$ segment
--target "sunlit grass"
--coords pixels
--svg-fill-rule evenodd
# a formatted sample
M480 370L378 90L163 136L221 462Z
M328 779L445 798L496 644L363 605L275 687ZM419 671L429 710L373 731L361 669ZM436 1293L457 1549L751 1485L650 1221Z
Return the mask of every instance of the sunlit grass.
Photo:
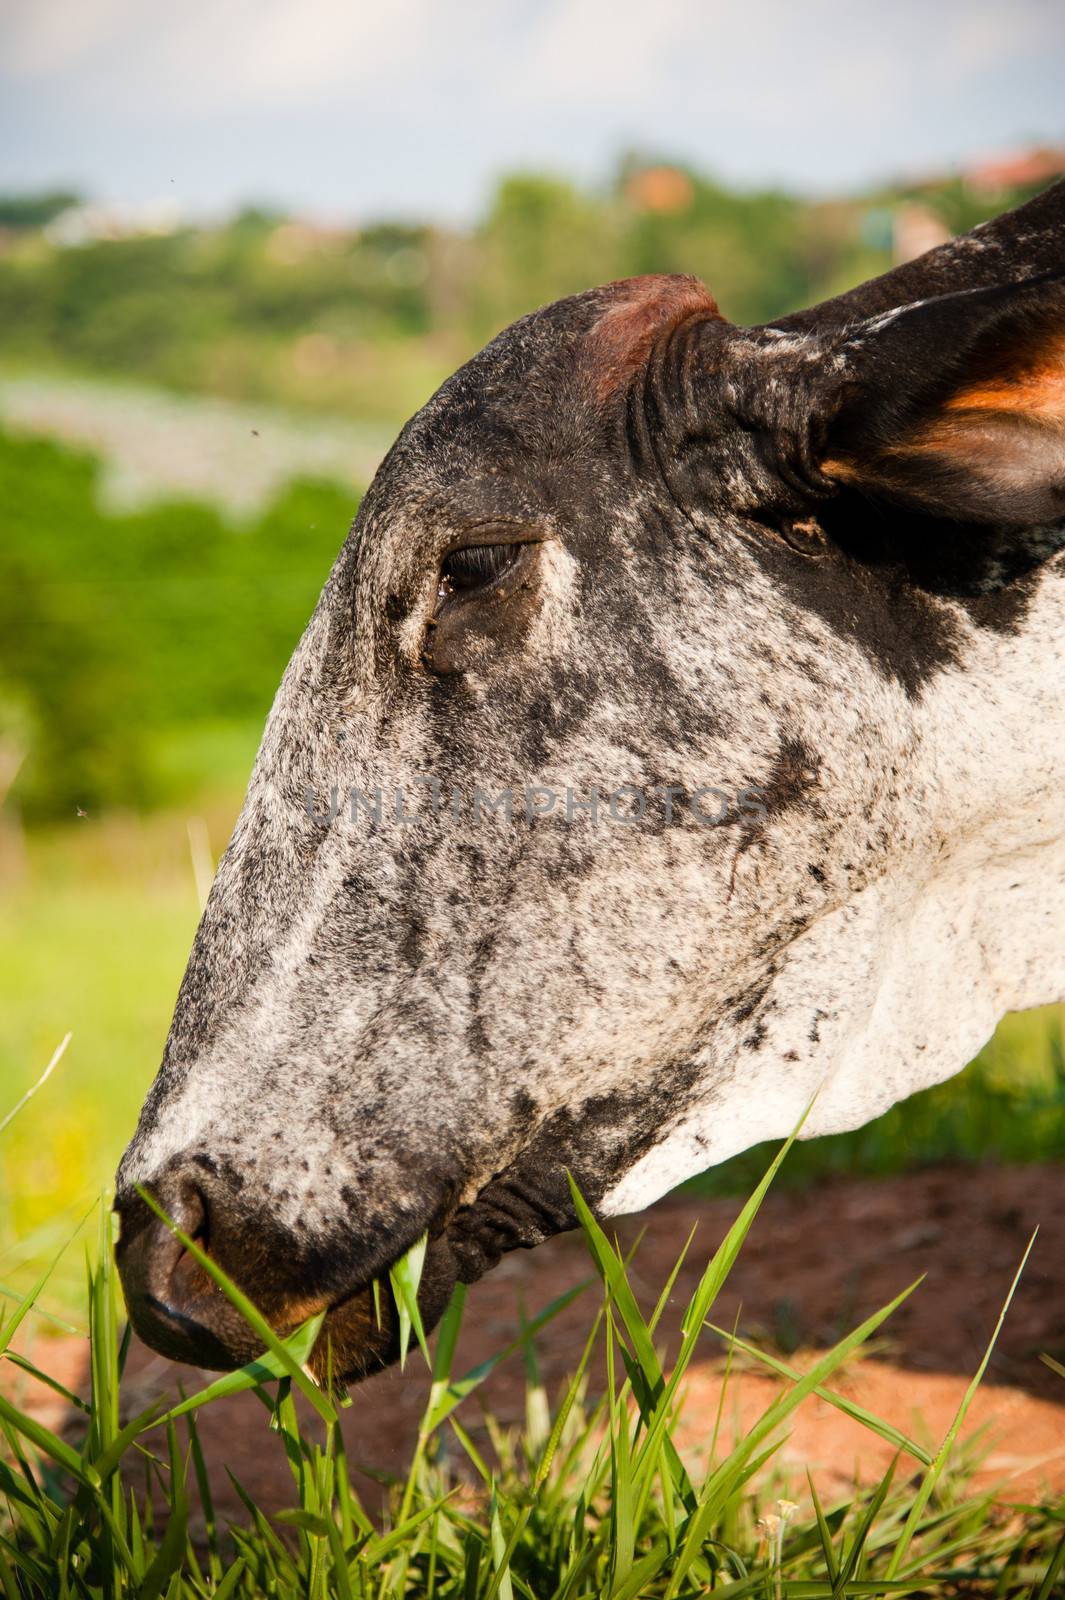
M281 1342L212 1262L207 1266L268 1346L260 1359L180 1402L163 1418L157 1406L127 1420L117 1393L128 1348L111 1256L109 1217L104 1212L88 1290L76 1290L77 1249L39 1273L39 1260L56 1255L73 1229L57 1194L37 1197L41 1220L28 1231L5 1212L5 1273L30 1285L20 1297L8 1282L0 1302L0 1349L16 1378L37 1371L10 1343L25 1321L37 1332L63 1324L91 1331L91 1389L81 1445L56 1435L18 1405L0 1368L0 1583L6 1600L35 1595L251 1595L533 1597L579 1597L799 1596L958 1592L1051 1600L1065 1553L1063 1511L1032 1506L1005 1518L988 1498L966 1494L953 1449L971 1390L939 1451L927 1451L889 1420L873 1416L833 1389L834 1376L886 1322L897 1299L801 1371L709 1327L715 1305L780 1158L708 1263L678 1327L667 1327L672 1273L650 1318L637 1306L624 1261L576 1192L574 1199L603 1294L582 1353L574 1350L573 1376L552 1403L539 1379L534 1336L573 1292L526 1325L519 1341L527 1373L526 1425L509 1433L489 1418L490 1456L475 1445L462 1415L485 1379L514 1346L458 1377L452 1371L464 1296L459 1290L430 1350L418 1336L433 1379L407 1476L395 1486L383 1525L361 1504L348 1475L334 1397L310 1386L304 1367L321 1329L320 1316ZM793 1409L815 1394L888 1442L909 1464L868 1495L828 1506L769 1473ZM199 1409L243 1390L253 1390L264 1406L263 1449L282 1449L293 1472L293 1504L271 1517L242 1492L246 1522L227 1528L214 1516L195 1418ZM726 1447L716 1426L708 1463L695 1475L674 1444L683 1411L683 1380L691 1362L716 1337L777 1373L782 1387L760 1420ZM421 1259L417 1246L378 1290L393 1297L405 1344L420 1334L416 1300ZM50 1096L67 1101L63 1059L3 1129L0 1153L7 1162ZM51 1143L21 1162L55 1160L62 1120L53 1107L44 1120ZM607 1392L591 1398L588 1373L595 1350L606 1352ZM301 1426L291 1396L295 1383L319 1413L315 1427ZM206 1523L190 1536L190 1506L200 1496ZM47 1370L48 1342L31 1347ZM73 1411L84 1402L58 1385Z
M485 1378L514 1347L463 1375L453 1370L465 1294L458 1290L427 1356L433 1378L408 1472L393 1488L383 1520L362 1504L349 1475L335 1394L308 1386L305 1364L315 1341L324 1337L320 1315L282 1341L209 1257L203 1263L267 1346L262 1356L164 1411L160 1402L127 1419L120 1388L129 1347L113 1265L109 1212L101 1212L97 1251L80 1310L91 1332L88 1400L49 1380L82 1421L77 1442L48 1428L14 1399L0 1362L0 1590L7 1600L43 1596L296 1597L522 1600L687 1600L710 1593L732 1600L941 1594L1052 1600L1065 1562L1065 1507L996 1507L990 1497L969 1495L954 1460L955 1441L987 1354L940 1448L929 1453L890 1422L859 1410L833 1387L836 1374L918 1286L912 1286L781 1386L752 1427L727 1442L716 1427L707 1463L696 1473L676 1449L686 1372L714 1336L706 1326L783 1152L704 1267L677 1326L672 1324L671 1273L650 1316L636 1304L626 1262L575 1190L574 1199L600 1292L588 1298L588 1337L557 1397L549 1398L539 1377L534 1336L573 1296L573 1291L522 1328L527 1394L525 1426L507 1431L488 1416L489 1452L476 1447L462 1418ZM867 1492L823 1506L812 1481L785 1494L771 1464L796 1409L814 1393L890 1444L898 1454L880 1483ZM199 1410L245 1389L262 1402L262 1451L281 1451L292 1474L289 1505L264 1509L237 1483L245 1515L224 1525L212 1506L210 1468L195 1421ZM15 1378L39 1374L10 1344L23 1319L34 1317L38 1287L0 1318L0 1353ZM418 1290L417 1253L392 1275L406 1295ZM592 1397L589 1374L594 1351L606 1354L606 1390ZM302 1422L293 1387L303 1388L314 1409Z

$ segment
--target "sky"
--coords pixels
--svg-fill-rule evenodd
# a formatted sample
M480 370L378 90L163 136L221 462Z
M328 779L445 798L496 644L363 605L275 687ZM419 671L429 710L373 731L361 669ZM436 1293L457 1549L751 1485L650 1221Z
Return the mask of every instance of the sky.
M623 149L683 160L740 185L779 183L813 194L859 185L875 178L933 170L1038 142L1065 142L1065 3L1061 0L391 0L0 0L0 191L71 184L102 200L137 204L169 199L191 214L210 214L247 202L269 203L340 221L386 216L468 221L483 206L498 173L519 168L558 171L585 183L603 180Z

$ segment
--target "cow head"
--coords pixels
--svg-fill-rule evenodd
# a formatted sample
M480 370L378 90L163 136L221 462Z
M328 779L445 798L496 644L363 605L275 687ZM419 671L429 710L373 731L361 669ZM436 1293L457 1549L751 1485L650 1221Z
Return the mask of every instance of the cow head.
M351 1377L392 1356L395 1332L374 1322L369 1286L425 1231L430 1240L421 1298L427 1320L439 1314L454 1283L572 1223L567 1170L603 1215L633 1209L753 1141L788 1133L816 1092L807 1134L852 1127L964 1064L1005 1008L1055 998L1065 990L1061 679L1065 610L1055 554L1065 537L1065 214L1063 188L853 295L767 328L733 327L694 279L645 277L589 291L521 319L454 376L404 430L376 476L275 699L244 806L197 934L161 1068L119 1172L120 1260L134 1325L158 1349L211 1366L247 1360L255 1340L137 1195L143 1184L284 1330L328 1307L316 1362Z

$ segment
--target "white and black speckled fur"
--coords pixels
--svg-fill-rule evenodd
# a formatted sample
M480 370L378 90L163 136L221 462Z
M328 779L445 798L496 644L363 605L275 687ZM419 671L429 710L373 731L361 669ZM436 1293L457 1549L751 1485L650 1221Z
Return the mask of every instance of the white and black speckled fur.
M120 1195L192 1164L218 1213L210 1247L255 1293L273 1273L279 1297L332 1304L368 1282L429 1226L442 1289L568 1223L567 1167L605 1215L635 1209L752 1142L789 1133L816 1093L805 1136L853 1127L964 1065L1005 1012L1065 995L1065 595L1057 523L972 518L938 542L935 507L893 538L892 497L851 493L821 469L832 440L894 425L862 407L871 391L897 393L915 360L951 365L943 346L889 344L919 300L980 294L1048 274L1064 254L1062 190L860 291L766 330L730 328L687 280L643 280L589 292L524 318L458 373L404 430L373 483L275 699L244 807L199 928L161 1069L119 1173ZM767 817L701 828L684 808L629 826L556 816L472 823L423 811L410 827L311 819L305 795L415 788L426 773L466 794L531 785L604 793L620 783L763 790ZM431 641L442 554L508 528L535 530L529 599L515 620L453 638L442 666ZM812 518L825 536L807 551L789 533Z

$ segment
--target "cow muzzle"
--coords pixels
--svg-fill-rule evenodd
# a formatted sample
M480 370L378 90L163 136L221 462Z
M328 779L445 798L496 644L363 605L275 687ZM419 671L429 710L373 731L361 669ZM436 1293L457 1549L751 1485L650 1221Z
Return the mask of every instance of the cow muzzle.
M115 1199L121 1227L116 1256L131 1323L143 1342L169 1358L203 1368L229 1370L253 1360L264 1352L260 1337L174 1230L191 1239L252 1301L282 1338L321 1311L327 1314L308 1365L318 1381L350 1381L388 1364L398 1356L398 1320L389 1294L375 1294L364 1264L352 1258L350 1241L338 1240L333 1247L308 1250L306 1243L251 1207L240 1190L205 1173L197 1163L176 1163L145 1187L174 1228L167 1225L136 1190L122 1190ZM441 1313L455 1284L456 1270L445 1240L431 1240L418 1299L423 1318L430 1326ZM402 1239L387 1253L394 1262L421 1229Z
M573 1223L564 1176L560 1175L553 1205L539 1186L500 1177L484 1187L472 1205L455 1208L454 1187L433 1173L421 1203L409 1206L389 1229L362 1227L353 1215L339 1219L332 1237L309 1241L305 1234L279 1224L268 1202L257 1203L238 1175L222 1173L200 1153L172 1161L143 1187L174 1227L168 1226L135 1187L121 1187L114 1203L122 1224L116 1254L131 1323L144 1342L169 1358L205 1368L230 1370L262 1355L262 1340L173 1229L194 1242L250 1299L282 1338L321 1311L326 1317L308 1364L318 1381L354 1381L394 1361L399 1353L399 1319L387 1282L389 1269L423 1232L429 1234L418 1297L423 1324L430 1330L442 1315L457 1281L472 1283L512 1249L532 1246Z

